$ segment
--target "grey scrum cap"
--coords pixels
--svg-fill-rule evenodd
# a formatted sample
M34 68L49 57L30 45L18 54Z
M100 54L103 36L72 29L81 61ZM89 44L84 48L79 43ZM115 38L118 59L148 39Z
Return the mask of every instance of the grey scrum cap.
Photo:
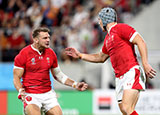
M117 20L117 16L116 12L113 8L107 7L102 9L101 10L98 15L102 21L104 27L105 26L109 23L118 21Z

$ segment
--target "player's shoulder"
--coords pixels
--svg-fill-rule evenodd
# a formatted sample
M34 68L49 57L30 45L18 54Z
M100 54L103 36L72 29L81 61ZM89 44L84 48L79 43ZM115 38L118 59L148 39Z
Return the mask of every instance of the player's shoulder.
M120 32L125 31L129 31L135 29L133 27L127 24L123 23L118 23L116 26L116 30Z
M47 47L46 52L51 54L56 55L54 51L52 50L54 49L48 48Z
M27 46L22 49L21 50L16 56L14 60L20 60L20 58L23 59L21 58L26 58L27 55L30 48L30 44L29 46Z
M127 24L123 23L119 23L116 25L117 29L122 29L133 28L133 27Z
M115 26L119 28L120 26L120 28L123 27L131 27L131 26L125 23L119 23Z
M31 49L31 45L29 45L27 46L22 49L21 49L20 53L26 53Z
M45 51L50 53L55 52L50 48L46 48Z

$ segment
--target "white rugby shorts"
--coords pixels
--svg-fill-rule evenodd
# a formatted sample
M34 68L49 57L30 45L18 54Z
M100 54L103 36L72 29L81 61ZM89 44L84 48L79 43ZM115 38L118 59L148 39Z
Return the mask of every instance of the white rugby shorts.
M42 108L42 111L46 112L52 108L58 105L59 106L60 106L57 100L57 98L56 94L54 90L51 90L51 91L44 93L39 94L27 93L26 94L24 105L24 110L26 106L30 104L34 104L37 105L41 110Z
M116 97L118 102L121 102L122 101L123 91L123 90L128 89L136 89L140 91L144 91L145 89L145 85L146 79L143 69L138 65L137 65L133 67L127 72L123 75L118 78L115 79L116 85Z

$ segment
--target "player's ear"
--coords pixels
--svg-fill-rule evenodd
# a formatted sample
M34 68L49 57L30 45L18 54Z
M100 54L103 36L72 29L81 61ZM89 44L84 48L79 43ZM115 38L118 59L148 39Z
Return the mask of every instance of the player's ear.
M38 43L38 38L36 36L34 39L33 37L33 41L36 43Z
M36 42L37 44L39 40L37 39L39 38L36 38Z

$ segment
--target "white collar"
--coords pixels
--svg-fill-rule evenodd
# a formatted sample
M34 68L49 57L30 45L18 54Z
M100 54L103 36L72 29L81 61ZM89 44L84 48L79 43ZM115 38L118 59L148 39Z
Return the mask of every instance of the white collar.
M108 33L110 33L110 31L113 27L117 25L117 23L115 23L115 24L111 26L108 30Z
M34 51L38 52L39 55L42 55L43 51L42 53L37 49L32 46L34 45L31 45L31 47Z

